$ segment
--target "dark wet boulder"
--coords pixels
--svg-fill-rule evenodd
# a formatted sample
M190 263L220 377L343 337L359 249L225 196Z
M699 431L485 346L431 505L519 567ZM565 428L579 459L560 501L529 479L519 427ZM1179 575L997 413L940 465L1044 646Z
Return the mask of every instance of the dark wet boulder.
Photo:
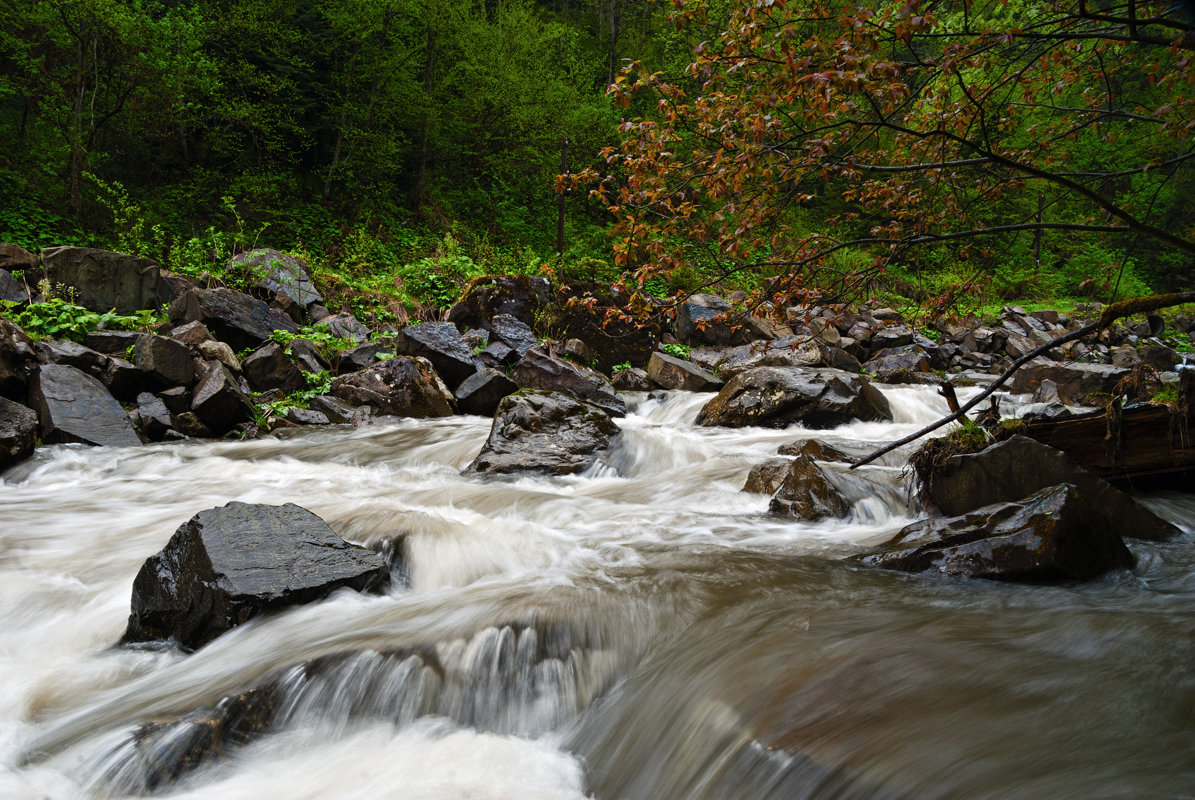
M195 381L195 369L191 351L188 346L171 338L154 335L144 335L135 342L133 364L144 373L155 388L166 388L179 385L189 385Z
M919 382L908 378L915 376L930 374L930 363L927 351L918 345L911 344L899 347L887 348L879 351L870 359L862 365L863 369L875 376L877 380L883 383L902 383Z
M235 502L201 512L179 527L163 549L145 561L133 584L132 608L123 644L173 639L186 650L197 649L217 636L265 612L315 601L344 586L360 591L383 590L389 583L389 571L378 554L341 540L318 516L296 505L269 506Z
M511 371L510 378L521 388L560 392L600 408L612 416L624 416L626 412L625 402L617 394L611 384L599 373L552 356L537 347L527 352Z
M734 376L711 401L703 407L696 421L698 425L734 427L756 426L779 428L795 423L814 429L835 427L855 420L884 421L893 419L888 402L865 377L830 369L760 367Z
M243 368L240 361L227 343L214 340L200 342L197 348L201 357L207 361L216 361L222 363L235 373L241 373Z
M828 477L825 469L808 456L798 456L788 466L777 490L769 505L769 511L774 514L798 517L807 521L844 517L849 513L850 505Z
M50 443L77 443L101 446L135 446L141 444L127 413L99 380L73 367L59 364L46 364L39 369L29 387L30 405L38 411L43 441Z
M273 249L261 248L238 254L229 260L227 267L230 272L244 272L247 284L269 295L280 294L288 298L303 309L314 303L322 303L323 299L311 278L304 264L297 259Z
M661 332L659 324L651 320L656 311L641 295L620 291L608 284L589 280L575 280L557 290L555 306L539 321L536 332L565 342L565 348L573 347L581 361L606 373L619 364L645 365L659 344Z
M791 459L777 457L768 459L752 467L741 491L749 493L772 495L777 491L788 471Z
M32 455L35 448L38 428L38 415L32 410L20 404L0 396L0 472Z
M0 243L0 269L11 272L19 272L37 268L40 262L37 256L14 243Z
M551 305L552 300L550 284L546 278L520 275L501 275L475 278L467 285L459 301L449 311L448 320L461 328L488 328L490 321L495 314L510 314L529 326L533 326L540 311Z
M1180 534L1179 529L1155 515L1128 495L1079 465L1065 453L1025 436L1018 435L991 445L977 453L952 456L933 471L926 487L929 499L946 515L957 516L991 504L1021 500L1047 487L1063 483L1076 485L1112 530L1122 536L1153 540L1165 540Z
M356 409L352 406L330 395L319 395L311 400L308 405L310 409L321 412L332 423L349 423L353 420Z
M130 314L136 310L156 308L159 304L158 292L159 268L156 262L135 256L85 247L62 246L43 249L40 256L50 285L62 285L74 289L75 302L93 311L104 312L114 309L120 314Z
M0 268L0 301L6 301L24 304L30 302L30 295L23 281L19 280L6 270Z
M323 413L319 411L307 408L289 408L286 413L285 418L287 421L298 425L326 425L330 424L330 419Z
M487 367L466 378L456 389L455 394L458 407L461 413L490 417L494 414L501 400L520 388L502 372L496 369Z
M355 406L369 405L377 414L419 418L449 416L455 413L455 401L451 392L429 362L421 357L398 356L357 372L339 377L333 382L332 393L341 400Z
M1092 393L1112 394L1118 382L1130 373L1130 369L1105 364L1059 363L1041 359L1035 359L1014 372L1009 391L1015 394L1020 393L1033 394L1044 379L1055 382L1059 399L1067 405L1081 404Z
M696 294L691 296L677 308L674 329L679 340L695 344L701 343L719 346L731 346L745 344L757 337L752 329L744 324L744 319L735 315L732 304L716 295Z
M925 519L907 526L876 552L855 558L857 563L890 569L1034 584L1050 584L1089 580L1113 570L1133 568L1135 560L1116 531L1093 507L1084 494L1072 484L1060 484L1016 502L985 506L963 516Z
M778 454L784 456L804 456L821 461L853 462L853 459L840 449L819 439L804 439L783 445L777 450Z
M611 384L616 391L623 392L627 391L642 392L648 392L655 388L646 371L636 366L615 371L611 380Z
M169 333L170 337L190 347L198 348L203 342L216 340L202 322L192 321L171 329Z
M44 364L57 364L74 367L98 379L102 374L110 357L76 342L65 340L46 339L36 343L35 348L39 360Z
M164 402L156 396L148 392L137 395L137 410L142 432L146 438L152 441L161 441L172 427L173 423L170 413Z
M731 376L762 366L785 367L834 367L834 350L822 342L805 335L793 335L775 340L759 340L724 351L714 360L719 373Z
M18 325L0 317L0 396L20 402L26 398L26 394L29 374L36 366L37 357L34 343Z
M330 364L321 352L309 339L298 338L291 341L285 348L287 354L304 371L315 373L330 370Z
M201 322L218 339L226 342L238 351L259 345L269 339L273 330L296 331L298 326L288 316L271 308L264 302L241 292L225 288L190 290L181 295L170 307L170 320L176 326L195 321Z
M511 314L495 314L490 320L489 338L486 344L487 347L499 342L510 348L510 355L506 356L506 361L511 364L516 363L530 349L538 346L538 341L534 332L530 326Z
M651 381L660 388L698 392L718 391L725 383L712 373L691 362L660 352L654 352L648 362L647 373Z
M914 334L912 330L902 325L881 326L873 331L870 340L871 350L875 352L885 349L902 347L912 344L914 339Z
M490 475L525 472L561 475L580 473L592 466L620 431L605 411L558 392L522 390L503 399L499 405L488 439L479 454L465 471L470 474Z
M216 362L211 364L195 386L193 392L191 408L202 424L218 435L225 433L241 422L246 422L253 419L254 410L252 402L241 389L233 373L223 364Z
M429 322L407 327L401 333L400 349L407 355L423 357L429 361L450 389L455 389L467 378L479 370L482 365L463 338L454 324L445 322Z
M82 339L82 344L89 348L108 355L116 355L127 358L133 352L137 342L142 337L148 335L142 332L98 330L87 334Z
M369 342L338 353L336 366L338 374L345 374L369 367L382 360L379 356L396 355L394 343L374 342Z
M275 389L287 394L305 389L307 385L303 372L291 359L279 344L271 341L259 348L242 361L242 371L250 387L257 392L263 392Z

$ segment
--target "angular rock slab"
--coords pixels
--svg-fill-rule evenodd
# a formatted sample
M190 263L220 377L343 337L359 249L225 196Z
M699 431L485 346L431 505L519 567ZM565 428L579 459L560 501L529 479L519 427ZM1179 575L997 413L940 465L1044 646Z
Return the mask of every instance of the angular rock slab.
M38 416L33 410L0 396L0 472L32 455L35 447L38 424Z
M408 355L425 357L436 370L450 389L456 389L467 378L477 372L482 366L453 323L429 322L406 327L401 333L401 349Z
M788 467L769 505L769 511L774 514L792 516L811 521L827 518L839 518L847 516L850 510L850 504L829 479L822 467L806 454L795 458Z
M270 248L260 248L235 255L228 263L229 270L245 270L250 284L267 292L286 296L304 309L312 303L323 303L322 298L304 265L293 257Z
M34 343L18 325L0 317L0 395L19 402L25 399L29 374L37 360Z
M1048 488L1020 502L986 506L964 516L927 519L908 525L875 553L855 557L856 563L910 572L930 572L957 577L972 577L1019 583L1052 584L1093 579L1115 569L1131 569L1136 561L1118 534L1092 506L1082 492L1070 483Z
M957 516L991 504L1021 500L1047 487L1063 483L1076 485L1100 514L1121 536L1158 541L1167 540L1179 534L1179 529L1139 504L1130 496L1080 466L1065 453L1025 436L1018 435L992 445L977 453L953 456L933 473L929 497L946 515Z
M250 347L256 347L268 339L275 329L295 332L298 327L288 316L269 307L265 302L231 289L219 288L215 289L197 289L185 292L172 303L170 309L170 321L176 325L197 321L203 323L215 337L230 344L237 351Z
M155 308L159 305L158 288L160 273L159 266L154 261L125 254L84 247L63 246L43 249L41 255L47 278L52 285L62 284L74 289L77 303L93 311L104 312L113 309L122 314L129 314L137 310Z
M252 420L254 411L253 403L242 391L235 377L226 366L218 362L213 362L194 388L191 409L204 426L218 435L227 431L239 423Z
M131 613L122 644L173 639L186 650L195 650L221 634L265 612L320 600L337 588L348 587L362 592L386 589L391 576L383 559L375 553L342 540L318 516L296 505L270 506L233 502L222 507L201 511L180 527L161 551L147 559L134 581Z
M417 418L452 416L456 410L454 396L427 360L419 357L398 356L381 362L372 367L337 378L332 385L332 392L335 397L354 406L370 405L377 414Z
M558 392L522 390L503 399L499 405L490 434L480 453L467 469L465 473L489 475L524 472L564 475L583 472L591 466L619 432L618 427L604 411Z
M712 373L691 362L660 352L653 352L648 362L647 372L649 379L661 388L699 392L706 391L711 392L716 391L724 385L723 381Z
M883 395L864 377L832 369L761 367L737 374L723 387L716 397L703 407L696 420L697 425L735 427L755 426L781 428L797 422L811 429L832 428L855 420L887 421L892 419L890 407Z
M456 390L455 395L460 412L488 417L493 415L502 399L518 390L518 386L501 371L488 367L466 378Z
M1064 403L1070 405L1080 404L1089 393L1098 392L1111 394L1120 380L1129 374L1130 369L1104 364L1094 364L1078 363L1062 364L1036 358L1016 371L1011 382L1010 393L1034 393L1043 380L1052 380L1056 385L1059 398Z
M624 416L626 412L625 402L617 394L611 384L600 374L554 357L538 348L531 348L515 366L510 375L511 379L521 388L560 392L597 407L613 416Z
M492 317L497 314L510 314L529 326L534 325L537 313L551 304L551 287L547 278L519 275L480 277L472 280L463 293L459 302L450 309L447 320L463 328L487 328Z
M56 364L45 364L36 374L30 386L30 403L39 413L43 440L48 443L78 443L102 446L136 446L142 444L126 412L100 381L74 367Z

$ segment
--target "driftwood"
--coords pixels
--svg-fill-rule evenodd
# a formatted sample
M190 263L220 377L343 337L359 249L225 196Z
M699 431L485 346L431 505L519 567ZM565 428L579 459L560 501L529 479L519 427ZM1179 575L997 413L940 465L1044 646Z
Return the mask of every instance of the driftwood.
M1147 313L1181 304L1195 302L1195 292L1179 293L1141 297L1114 303L1104 308L1098 320L1048 342L1015 360L987 389L949 415L910 435L889 444L860 459L851 465L851 469L870 463L885 454L914 441L943 426L963 418L966 414L1010 379L1017 369L1037 357L1056 347L1082 338L1109 326L1118 319L1136 314Z

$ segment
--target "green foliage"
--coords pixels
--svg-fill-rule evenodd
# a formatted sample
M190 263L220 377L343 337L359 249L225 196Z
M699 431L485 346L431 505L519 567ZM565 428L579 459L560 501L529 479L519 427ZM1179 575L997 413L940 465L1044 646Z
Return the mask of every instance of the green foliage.
M616 374L622 372L632 369L632 364L628 361L614 365L611 369L612 373Z
M451 234L446 234L437 251L436 255L403 265L397 271L397 276L407 300L445 309L456 301L469 279L485 273L470 257L461 253L459 243Z
M87 334L100 329L129 330L143 330L161 323L165 317L160 311L144 310L132 315L120 315L113 310L101 314L57 297L52 297L42 302L33 303L22 308L10 301L0 301L5 316L18 325L34 339L49 338L79 341Z
M291 408L307 408L310 401L319 396L329 394L334 378L329 371L303 372L308 387L289 394L281 400L275 401L256 408L255 415L255 423L260 427L264 427L269 416L284 417Z
M336 352L351 349L357 346L356 340L350 337L336 337L326 324L317 324L313 326L303 326L297 331L274 330L270 336L271 340L283 346L286 352L290 354L292 343L297 339L303 339L313 344L323 357L331 362Z
M676 343L674 344L661 344L660 349L664 352L675 357L689 360L692 348L688 345Z

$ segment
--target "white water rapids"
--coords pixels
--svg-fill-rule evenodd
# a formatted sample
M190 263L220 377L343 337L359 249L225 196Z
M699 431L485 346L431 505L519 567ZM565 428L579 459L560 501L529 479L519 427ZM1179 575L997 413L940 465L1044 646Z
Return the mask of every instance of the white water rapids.
M929 388L885 387L896 423L857 423L829 431L696 428L690 423L709 396L673 392L663 402L636 395L606 461L582 477L491 480L460 476L488 434L490 419L463 417L303 432L286 440L158 445L129 449L48 446L0 481L0 799L122 797L140 791L128 738L141 724L192 711L273 680L283 700L278 728L158 790L178 798L429 798L1175 798L1195 796L1195 495L1169 493L1145 501L1184 529L1185 535L1165 545L1129 541L1139 566L1080 587L1032 587L912 576L850 567L840 559L885 540L914 517L900 475L907 448L853 474L830 464L854 504L850 519L813 524L767 516L768 497L739 492L749 468L797 438L817 437L857 455L939 417L945 405ZM126 625L133 575L193 513L235 500L307 507L349 541L367 545L400 539L406 577L382 597L341 592L324 601L255 620L191 654L114 648Z

